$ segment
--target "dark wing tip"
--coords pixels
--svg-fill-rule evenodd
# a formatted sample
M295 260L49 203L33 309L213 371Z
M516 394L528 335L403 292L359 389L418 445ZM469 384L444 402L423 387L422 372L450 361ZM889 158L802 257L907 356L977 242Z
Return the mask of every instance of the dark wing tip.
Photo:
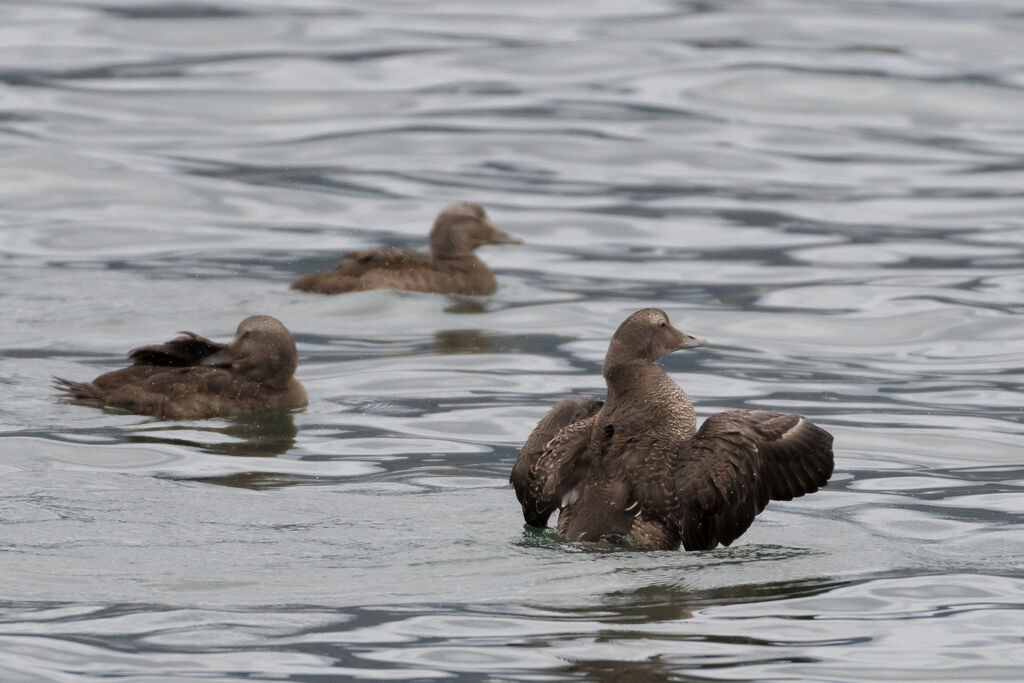
M592 417L603 406L603 401L585 398L570 398L555 405L543 416L525 442L513 467L510 478L521 506L526 523L532 526L545 527L550 516L558 508L561 498L560 490L568 484L568 473L572 471L576 458L589 438L585 431L578 434L569 429Z
M134 365L146 365L168 367L183 367L197 365L206 357L223 349L227 345L215 342L188 331L183 331L180 336L162 344L140 346L130 351L128 356Z

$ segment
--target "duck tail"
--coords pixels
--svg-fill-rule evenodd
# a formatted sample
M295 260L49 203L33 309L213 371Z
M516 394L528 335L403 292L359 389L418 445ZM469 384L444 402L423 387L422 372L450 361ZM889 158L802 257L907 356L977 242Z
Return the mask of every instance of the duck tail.
M61 396L69 399L78 400L100 400L100 394L98 388L90 382L77 382L58 377L53 377L53 386L59 391Z

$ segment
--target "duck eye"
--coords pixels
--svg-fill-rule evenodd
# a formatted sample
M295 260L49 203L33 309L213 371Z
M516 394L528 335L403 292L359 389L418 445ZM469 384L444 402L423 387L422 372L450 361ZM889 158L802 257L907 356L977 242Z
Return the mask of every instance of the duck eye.
M660 328L661 326L662 328L666 327L666 324L663 320L660 324Z

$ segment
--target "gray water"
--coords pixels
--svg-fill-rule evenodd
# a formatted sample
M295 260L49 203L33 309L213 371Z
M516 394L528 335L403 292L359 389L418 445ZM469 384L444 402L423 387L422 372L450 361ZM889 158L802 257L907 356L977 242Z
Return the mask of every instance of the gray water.
M8 0L0 6L0 307L0 680L290 679L546 680L1020 678L1024 669L1024 428L1020 395L1024 363L1024 10L1018 0L619 2L138 1ZM835 434L836 474L823 492L771 506L733 547L709 552L637 552L573 546L524 528L507 476L521 443L548 406L567 395L602 395L601 361L613 328L634 309L661 306L683 330L709 338L710 347L671 354L661 364L693 397L700 417L731 407L802 412ZM223 341L245 315L274 314L296 334L309 409L270 420L163 421L57 402L49 378L88 379L124 364L126 350L192 330ZM323 298L287 289L298 275L333 266L342 250L390 245L421 248L437 210L461 198L483 203L498 226L525 239L525 246L483 248L501 283L495 295L475 299L386 291Z

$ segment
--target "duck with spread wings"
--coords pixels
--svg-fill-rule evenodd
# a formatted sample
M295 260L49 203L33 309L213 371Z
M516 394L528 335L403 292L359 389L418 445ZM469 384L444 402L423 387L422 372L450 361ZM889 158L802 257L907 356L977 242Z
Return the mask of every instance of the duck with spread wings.
M675 328L661 309L641 309L627 318L614 333L602 368L608 391L604 401L575 398L557 404L547 413L524 444L510 476L527 524L544 528L552 512L559 511L557 530L566 541L607 541L627 544L647 550L672 550L682 545L688 550L706 550L731 543L745 532L770 500L788 500L816 491L827 483L833 471L832 435L801 416L764 411L734 410L711 415L697 431L694 407L682 389L654 362L665 354L706 343Z

